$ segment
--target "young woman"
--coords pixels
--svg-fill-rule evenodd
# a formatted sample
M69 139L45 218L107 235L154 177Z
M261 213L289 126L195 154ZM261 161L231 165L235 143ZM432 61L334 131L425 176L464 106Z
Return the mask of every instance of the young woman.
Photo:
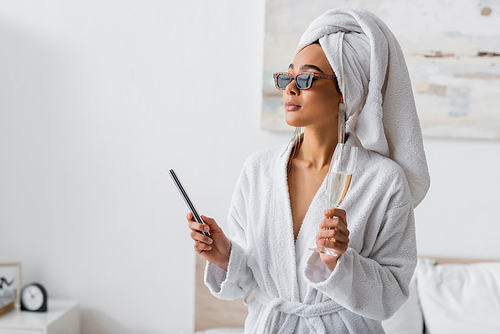
M429 185L429 177L408 73L400 47L387 26L373 14L360 9L338 8L324 14L314 21L302 37L296 54L286 74L277 75L276 84L283 92L287 124L304 130L289 147L275 147L255 153L248 158L238 181L229 214L229 239L213 219L203 216L206 225L197 224L190 213L187 217L195 250L208 260L204 280L214 296L223 299L235 299L255 292L255 297L249 303L249 312L244 333L384 333L380 322L395 313L408 297L408 285L417 261L413 209L424 197ZM329 209L325 193L325 180L338 137L339 108L346 111L347 145L358 146L358 162L349 191L339 209ZM329 247L339 256L331 256L310 251L315 245ZM210 231L211 238L202 235L199 231Z

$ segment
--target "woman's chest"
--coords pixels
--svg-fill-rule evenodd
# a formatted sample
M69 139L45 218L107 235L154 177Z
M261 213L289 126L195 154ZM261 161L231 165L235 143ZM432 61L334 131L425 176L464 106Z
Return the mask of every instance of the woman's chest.
M292 166L292 168L288 174L287 181L289 193L290 210L292 215L294 234L294 238L297 239L298 234L311 205L315 197L320 195L318 193L323 183L328 170L327 167L319 170L314 170L298 166Z

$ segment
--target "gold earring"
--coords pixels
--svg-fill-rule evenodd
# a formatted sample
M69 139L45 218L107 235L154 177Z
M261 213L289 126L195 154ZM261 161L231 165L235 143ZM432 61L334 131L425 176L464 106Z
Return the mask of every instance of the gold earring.
M345 103L341 102L340 104L339 102L338 124L338 143L345 143L345 138L346 118L346 111L347 107L346 107Z
M281 156L287 151L290 146L291 145L300 140L300 136L302 132L302 128L300 127L296 127L293 135L291 139L287 145L284 152L283 152Z
M282 157L288 150L291 144L292 145L293 145L288 161L287 166L287 172L288 174L291 170L292 164L292 160L297 156L302 142L301 138L302 132L302 128L300 127L296 127L294 133L285 150L281 155L280 157Z
M299 140L299 138L302 132L302 128L300 127L296 127L292 138L291 141L292 142L297 142L295 141Z

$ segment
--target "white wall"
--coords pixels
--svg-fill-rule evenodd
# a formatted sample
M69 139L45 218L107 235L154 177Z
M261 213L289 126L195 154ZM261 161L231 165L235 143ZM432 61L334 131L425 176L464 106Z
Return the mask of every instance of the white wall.
M498 210L500 203L500 141L474 140L426 139L424 141L431 177L431 186L427 196L416 210L417 241L420 254L447 257L464 257L484 259L500 259L500 248L498 238L500 231L500 217Z
M264 0L243 2L202 0L178 2L152 1L16 1L0 1L0 261L21 261L24 283L39 281L46 286L51 297L80 300L82 309L82 333L176 333L193 330L193 302L194 256L184 217L186 210L169 178L167 170L175 167L202 213L218 218L224 228L226 213L235 182L245 158L256 149L288 142L290 135L260 131L261 78L264 13ZM494 235L500 232L495 206L499 199L500 142L444 140L425 141L433 184L427 198L417 210L419 247L422 254L500 258Z

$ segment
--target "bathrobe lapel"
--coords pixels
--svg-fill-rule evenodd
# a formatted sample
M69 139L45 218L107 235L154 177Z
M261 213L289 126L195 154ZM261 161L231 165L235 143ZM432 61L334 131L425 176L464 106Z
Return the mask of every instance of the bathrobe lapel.
M315 242L316 236L319 230L319 224L323 218L323 212L328 206L325 195L326 177L315 195L305 216L296 241L294 240L293 223L287 177L287 164L289 151L277 160L279 165L275 170L276 193L271 197L275 197L275 203L280 207L276 210L279 218L275 220L279 225L267 224L269 234L276 242L276 246L273 251L279 253L270 258L279 260L275 264L278 269L278 276L276 282L290 282L285 287L278 287L279 297L292 301L298 301L302 300L307 292L307 285L305 280L302 275L305 264L311 252L308 248L315 246Z
M309 296L311 290L306 281L303 275L306 263L312 252L309 248L316 247L316 237L319 231L319 223L323 220L324 212L328 207L325 193L326 191L326 176L314 197L305 216L295 245L296 255L296 270L297 274L300 298L302 302L311 303L306 296Z
M287 282L284 284L275 286L277 296L270 295L271 298L281 298L291 301L299 301L299 291L297 278L296 265L295 246L293 230L293 223L288 190L286 164L289 151L282 155L275 160L276 166L273 171L274 177L268 179L273 185L269 190L270 192L267 205L269 209L267 223L262 227L267 231L263 236L271 247L269 251L268 261L275 270L269 270L269 275L273 276L272 282ZM270 292L275 289L268 289L268 295Z

